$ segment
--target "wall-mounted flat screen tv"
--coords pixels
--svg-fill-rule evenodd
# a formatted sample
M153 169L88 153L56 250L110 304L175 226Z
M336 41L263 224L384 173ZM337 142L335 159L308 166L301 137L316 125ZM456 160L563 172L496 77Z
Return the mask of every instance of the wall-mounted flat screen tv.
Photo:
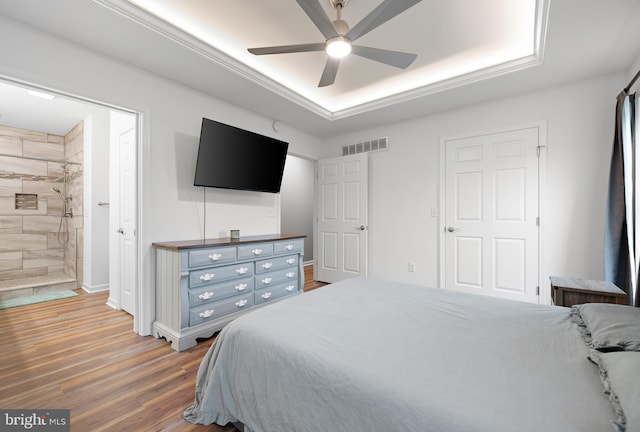
M214 121L203 117L195 173L194 186L200 186L274 193L279 193L281 185L288 147L288 143L283 141Z

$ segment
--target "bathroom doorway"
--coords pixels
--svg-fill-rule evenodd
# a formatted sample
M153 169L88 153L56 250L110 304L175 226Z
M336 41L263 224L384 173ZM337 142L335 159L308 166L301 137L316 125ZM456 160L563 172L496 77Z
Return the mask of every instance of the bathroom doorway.
M119 238L113 227L114 212L118 212L117 225L124 207L131 214L128 227L132 233L137 233L137 164L139 115L134 112L10 80L0 80L0 135L0 172L12 172L11 177L0 175L0 213L13 206L14 195L26 196L35 202L36 210L18 209L19 215L0 214L0 219L14 223L10 228L4 222L0 232L0 295L6 295L11 284L24 288L29 275L39 276L31 290L52 291L61 287L56 278L65 277L65 289L81 288L88 292L110 290L109 304L114 308L124 309L136 317L138 251L136 237L129 238L126 259L122 258L123 248L113 248L113 237ZM127 174L130 178L124 189L132 191L125 206L121 205L120 193L111 193L124 182L115 179L111 169L120 164L112 158L113 124L127 118L127 131L130 159ZM121 290L120 275L114 285L114 276L124 274L132 281L126 283L127 304L123 307L122 293L114 294L114 289ZM71 252L67 246L56 247L58 237L65 244L74 246ZM115 274L111 268L114 262L126 262L127 266L118 265ZM16 292L14 296L29 294ZM75 139L74 144L64 144Z

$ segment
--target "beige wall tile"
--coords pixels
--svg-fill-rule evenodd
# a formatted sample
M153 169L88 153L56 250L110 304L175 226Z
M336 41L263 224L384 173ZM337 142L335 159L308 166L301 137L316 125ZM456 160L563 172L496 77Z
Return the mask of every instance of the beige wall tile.
M83 127L83 122L81 122L69 132L65 137L65 160L81 163L83 162L84 132Z
M81 258L84 256L83 246L84 244L83 235L84 237L84 231L83 227L79 227L76 231L77 236L76 257Z
M10 252L0 252L0 271L16 270L22 268L22 251L12 251Z
M15 209L15 195L11 197L0 197L0 215L9 215L14 216L18 215L35 216L42 216L47 215L47 201L39 199L38 202L38 209L21 210Z
M22 180L16 179L4 179L0 178L0 197L14 197L16 193L23 193L22 189L23 185Z
M64 250L64 246L59 243L61 242L58 242L58 235L57 231L53 232L47 233L47 248L50 249L63 248ZM63 243L65 239L65 237L61 235L60 239Z
M16 137L2 136L0 134L0 153L4 154L15 155L22 155L22 139Z
M48 270L45 266L40 268L29 269L2 271L0 273L0 281L5 280L9 280L25 278L29 277L44 276L48 274Z
M47 142L58 143L64 143L65 138L62 136L57 135L47 134Z
M59 228L60 224L60 217L54 216L23 216L23 233L40 233L57 232ZM63 224L63 230L65 227Z
M22 259L22 256L23 252L21 251L0 251L0 260L7 260Z
M18 234L8 233L0 233L0 251L5 251L10 250L14 251L23 250L35 250L44 249L47 244L47 235L42 233L22 233Z
M40 132L16 128L5 126L0 125L0 136L4 136L22 138L29 139L29 140L46 142L48 134Z
M22 216L4 216L0 215L0 233L20 233L22 230ZM1 255L0 259L2 259Z
M62 266L64 262L64 249L50 249L48 250L24 251L23 256L23 268L25 269L41 267Z
M60 183L61 182L63 181L64 176L63 172L65 164L61 163L53 162L48 162L47 164L48 176L58 178Z
M41 176L47 176L47 162L43 161L24 159L18 158L16 157L0 156L0 171L12 173Z
M74 197L71 204L77 217L62 220L68 222L69 238L65 246L58 243L58 234L63 206L63 201L53 187L65 190L62 181L65 164L4 156L0 156L0 170L11 174L12 178L0 179L0 280L39 276L62 271L75 277L78 261L82 266L82 258L76 259L76 230L83 225L82 210L83 179L82 172L84 137L83 123L79 122L65 137L38 132L0 126L0 153L50 159L76 161L77 165L69 164L67 192ZM38 195L38 210L15 210L15 193L32 193ZM60 240L64 241L67 234L63 232Z
M54 274L63 273L64 267L63 265L58 265L60 266L49 266L48 269L48 273L49 275Z
M76 267L77 271L75 276L78 282L78 286L82 286L83 282L84 282L83 277L84 273L83 272L83 258L78 258L76 263Z
M47 215L50 216L56 216L61 217L63 210L63 202L61 199L57 199L53 198L55 199L48 199L47 202Z
M60 160L64 160L64 144L60 143L40 142L27 140L23 140L23 156Z
M57 187L61 190L63 189L62 184L52 181L39 181L23 180L22 183L24 193L34 193L38 194L39 198L45 199L60 200L60 196L57 192L53 191L53 187Z

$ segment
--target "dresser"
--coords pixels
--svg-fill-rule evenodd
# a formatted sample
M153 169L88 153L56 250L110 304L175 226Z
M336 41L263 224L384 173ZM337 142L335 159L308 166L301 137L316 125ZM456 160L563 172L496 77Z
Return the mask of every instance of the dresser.
M305 236L275 234L271 235L240 237L237 241L226 238L191 241L165 242L153 243L155 254L155 275L156 316L153 326L153 335L159 338L163 337L172 344L173 350L182 351L195 345L198 338L208 338L224 327L227 323L250 310L281 298L302 292L304 285L303 256Z

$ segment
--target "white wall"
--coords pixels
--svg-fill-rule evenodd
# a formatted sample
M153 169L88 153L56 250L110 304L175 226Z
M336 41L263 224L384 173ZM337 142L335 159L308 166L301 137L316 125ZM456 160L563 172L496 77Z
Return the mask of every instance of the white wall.
M315 161L289 155L286 160L282 185L280 194L282 210L281 220L283 233L294 234L306 234L304 249L304 263L314 260L313 250L315 198Z
M108 208L96 206L99 201L109 202L109 112L104 109L96 109L84 122L85 145L83 155L84 159L83 170L84 190L83 213L84 217L83 274L83 288L90 292L109 289L109 217Z
M305 157L317 158L320 140L285 125L278 134L272 130L272 119L265 118L217 99L175 84L130 66L6 19L0 17L0 75L32 84L142 112L141 172L140 221L139 229L141 262L140 287L142 294L142 311L135 325L141 334L150 334L153 317L154 264L151 244L156 241L168 241L202 238L202 189L192 186L196 151L202 116L291 142L289 152ZM226 234L230 228L239 228L244 235L273 233L279 230L279 204L276 195L249 192L211 191L207 195L207 237Z
M380 136L389 136L390 151L370 153L370 231L369 264L370 276L425 284L436 286L438 282L440 225L437 217L431 217L431 209L439 206L440 142L442 138L467 134L513 125L542 121L546 121L548 130L546 155L548 168L546 239L546 267L549 275L601 279L603 275L604 218L616 96L626 83L624 75L613 75L483 104L330 139L325 157L338 156L338 146ZM416 262L416 273L408 273L408 261ZM541 282L541 289L548 287L548 279Z

